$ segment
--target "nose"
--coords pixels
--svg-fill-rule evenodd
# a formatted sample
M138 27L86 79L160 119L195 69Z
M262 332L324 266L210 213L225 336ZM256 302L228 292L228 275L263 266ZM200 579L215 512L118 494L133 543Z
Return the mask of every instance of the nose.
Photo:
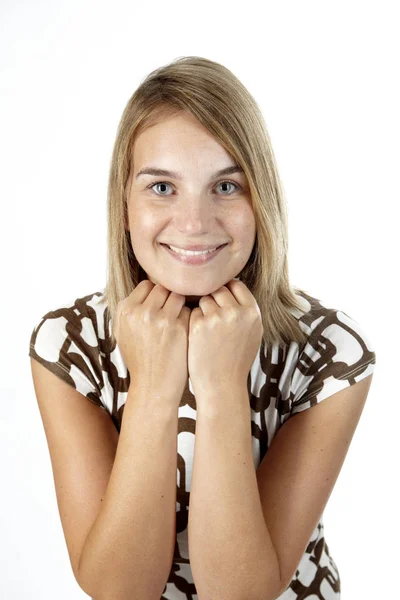
M177 228L181 231L189 234L198 233L208 233L211 228L215 226L215 221L217 217L215 203L209 199L199 194L192 194L176 204L176 210L174 217Z

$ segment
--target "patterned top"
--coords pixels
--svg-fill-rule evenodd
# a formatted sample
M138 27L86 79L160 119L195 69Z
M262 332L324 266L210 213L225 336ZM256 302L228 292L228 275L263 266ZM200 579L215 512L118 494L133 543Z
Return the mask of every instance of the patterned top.
M282 349L277 346L265 347L262 342L249 374L248 383L254 465L257 469L280 427L293 415L309 408L335 393L354 384L372 373L375 369L376 357L369 339L358 323L346 314L295 288L303 308L292 310L308 340L304 345L292 342ZM119 349L111 343L112 322L106 303L103 290L71 301L44 315L31 334L29 355L72 386L90 401L108 412L119 433L130 380L130 376ZM198 599L192 576L188 550L188 516L194 448L196 413L196 403L190 379L189 384L181 399L178 415L178 457L176 501L177 523L175 550L172 568L161 599ZM313 595L324 600L337 600L340 596L340 579L338 569L329 551L324 535L324 526L321 516L290 584L278 600L295 600Z

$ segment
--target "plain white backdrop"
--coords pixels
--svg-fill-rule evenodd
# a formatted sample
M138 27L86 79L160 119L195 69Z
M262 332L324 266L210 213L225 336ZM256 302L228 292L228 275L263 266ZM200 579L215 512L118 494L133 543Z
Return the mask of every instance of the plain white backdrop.
M128 99L150 71L180 56L199 55L224 64L242 81L262 108L288 201L291 281L357 320L369 336L377 355L377 365L367 403L324 515L326 541L340 571L343 600L396 598L399 592L396 581L399 536L398 449L399 397L396 381L399 370L398 266L399 258L398 206L400 201L399 164L399 22L396 2L327 1L225 2L104 2L92 0L49 1L2 0L0 6L0 189L3 209L0 240L2 272L1 430L0 597L6 600L76 600L87 597L74 579L59 517L49 453L33 387L28 354L30 334L42 315L55 306L104 288L106 273L106 195L110 160L118 123Z

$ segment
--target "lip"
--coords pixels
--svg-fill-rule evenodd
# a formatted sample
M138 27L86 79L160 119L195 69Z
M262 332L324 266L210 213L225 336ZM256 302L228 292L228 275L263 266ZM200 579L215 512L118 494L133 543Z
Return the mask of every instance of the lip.
M191 265L202 265L211 261L215 257L228 245L227 243L217 248L214 252L203 255L193 256L186 256L175 252L170 249L166 244L160 243L161 246L174 258L178 261L184 264Z
M216 244L204 246L200 245L188 245L180 246L175 244L165 243L160 243L160 244L169 246L173 246L183 250L194 251L201 251L210 250L210 249L225 245L227 243L218 245Z

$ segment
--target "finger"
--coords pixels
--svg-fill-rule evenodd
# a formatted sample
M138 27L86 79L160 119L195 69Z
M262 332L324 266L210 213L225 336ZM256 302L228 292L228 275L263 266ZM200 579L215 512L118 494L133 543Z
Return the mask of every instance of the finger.
M241 295L239 287L239 296L236 291L234 292L235 287L231 287L231 282L229 282L224 286L223 286L211 294L216 303L220 307L227 307L229 306L234 307L238 304L242 304L244 303L240 300L244 298L246 304L246 296L243 296L243 292ZM233 283L239 283L237 280ZM248 298L247 303L248 305Z
M191 314L191 318L194 320L196 313L200 316L204 316L208 315L213 311L219 308L214 299L211 295L205 295L200 298L198 303L198 307L192 310ZM194 312L197 311L197 313Z
M190 327L192 327L196 319L200 317L204 316L201 308L199 307L197 307L190 311Z
M243 306L247 306L251 307L257 304L255 299L253 295L247 287L241 280L233 279L226 284L227 289L228 289L232 296L236 299L237 303Z
M132 307L143 303L148 297L156 285L152 281L145 279L140 282L126 299L127 303Z
M171 292L168 297L163 306L163 310L167 312L173 317L177 318L183 315L187 315L188 310L190 315L190 309L186 307L187 311L183 309L185 302L185 296L174 292Z
M189 308L185 306L183 306L178 317L184 321L186 328L187 330L189 325L190 320L191 312Z

